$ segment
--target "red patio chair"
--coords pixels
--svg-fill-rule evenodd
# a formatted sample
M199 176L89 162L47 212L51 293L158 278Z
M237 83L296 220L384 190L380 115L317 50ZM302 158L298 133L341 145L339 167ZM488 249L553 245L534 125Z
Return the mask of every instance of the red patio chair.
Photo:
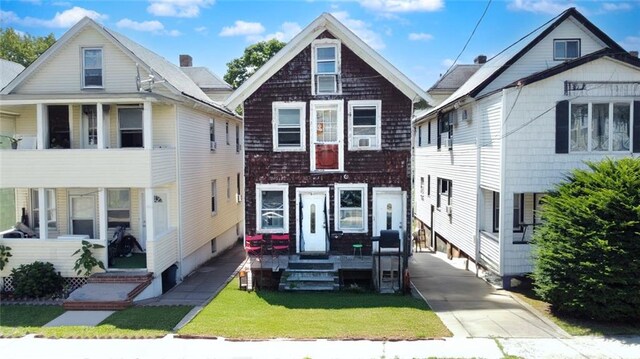
M262 233L255 235L249 235L245 236L245 245L244 245L246 253L249 255L259 256L262 255L262 251L264 240Z
M285 254L289 255L290 247L290 238L289 234L272 234L271 237L271 245L272 255L276 256L281 254Z

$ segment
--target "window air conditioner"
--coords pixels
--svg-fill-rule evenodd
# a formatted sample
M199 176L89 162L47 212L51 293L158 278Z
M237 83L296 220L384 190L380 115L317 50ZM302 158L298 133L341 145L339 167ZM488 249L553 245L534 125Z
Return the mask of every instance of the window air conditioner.
M357 136L355 137L354 138L354 147L357 148L368 148L372 147L373 143L375 143L375 137L371 136L363 137Z
M211 151L215 151L217 147L216 142L214 141L210 141L210 149Z
M236 194L236 201L237 203L241 203L242 201L242 194Z
M328 75L322 74L324 75L316 75L316 94L328 94L337 93L337 75Z

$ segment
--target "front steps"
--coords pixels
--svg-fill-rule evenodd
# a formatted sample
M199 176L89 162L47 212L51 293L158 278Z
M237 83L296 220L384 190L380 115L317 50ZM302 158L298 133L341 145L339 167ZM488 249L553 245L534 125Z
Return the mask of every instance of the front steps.
M153 273L141 272L108 272L104 273L98 273L91 276L86 284L72 292L68 298L62 303L65 310L120 310L125 309L131 306L135 297L139 295L144 289L150 285L153 279Z
M336 291L340 289L339 276L335 263L331 261L323 259L297 259L295 260L290 260L287 268L282 275L279 285L279 290L292 291Z

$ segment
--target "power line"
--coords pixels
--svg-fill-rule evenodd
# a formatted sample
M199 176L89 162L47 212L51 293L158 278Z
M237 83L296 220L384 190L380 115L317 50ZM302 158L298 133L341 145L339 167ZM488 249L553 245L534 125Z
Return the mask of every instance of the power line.
M481 16L477 22L472 32L466 42L464 46L452 64L445 73L445 74L449 72L457 62L460 57L467 47L477 29L484 17L487 12L492 0L489 0Z

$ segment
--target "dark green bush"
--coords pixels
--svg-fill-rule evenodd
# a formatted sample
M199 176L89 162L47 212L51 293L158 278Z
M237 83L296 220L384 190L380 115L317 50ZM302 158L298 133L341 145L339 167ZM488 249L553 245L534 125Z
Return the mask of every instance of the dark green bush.
M51 297L60 293L63 288L64 281L61 275L55 271L53 264L36 261L30 264L21 265L17 268L12 269L12 274L14 290L14 295L19 298L38 298Z
M609 321L636 321L640 319L640 158L627 158L616 161L608 159L598 163L588 163L589 170L574 170L564 183L559 184L554 191L544 198L542 211L543 225L537 228L534 237L534 268L535 292L551 304L554 311L578 317Z

